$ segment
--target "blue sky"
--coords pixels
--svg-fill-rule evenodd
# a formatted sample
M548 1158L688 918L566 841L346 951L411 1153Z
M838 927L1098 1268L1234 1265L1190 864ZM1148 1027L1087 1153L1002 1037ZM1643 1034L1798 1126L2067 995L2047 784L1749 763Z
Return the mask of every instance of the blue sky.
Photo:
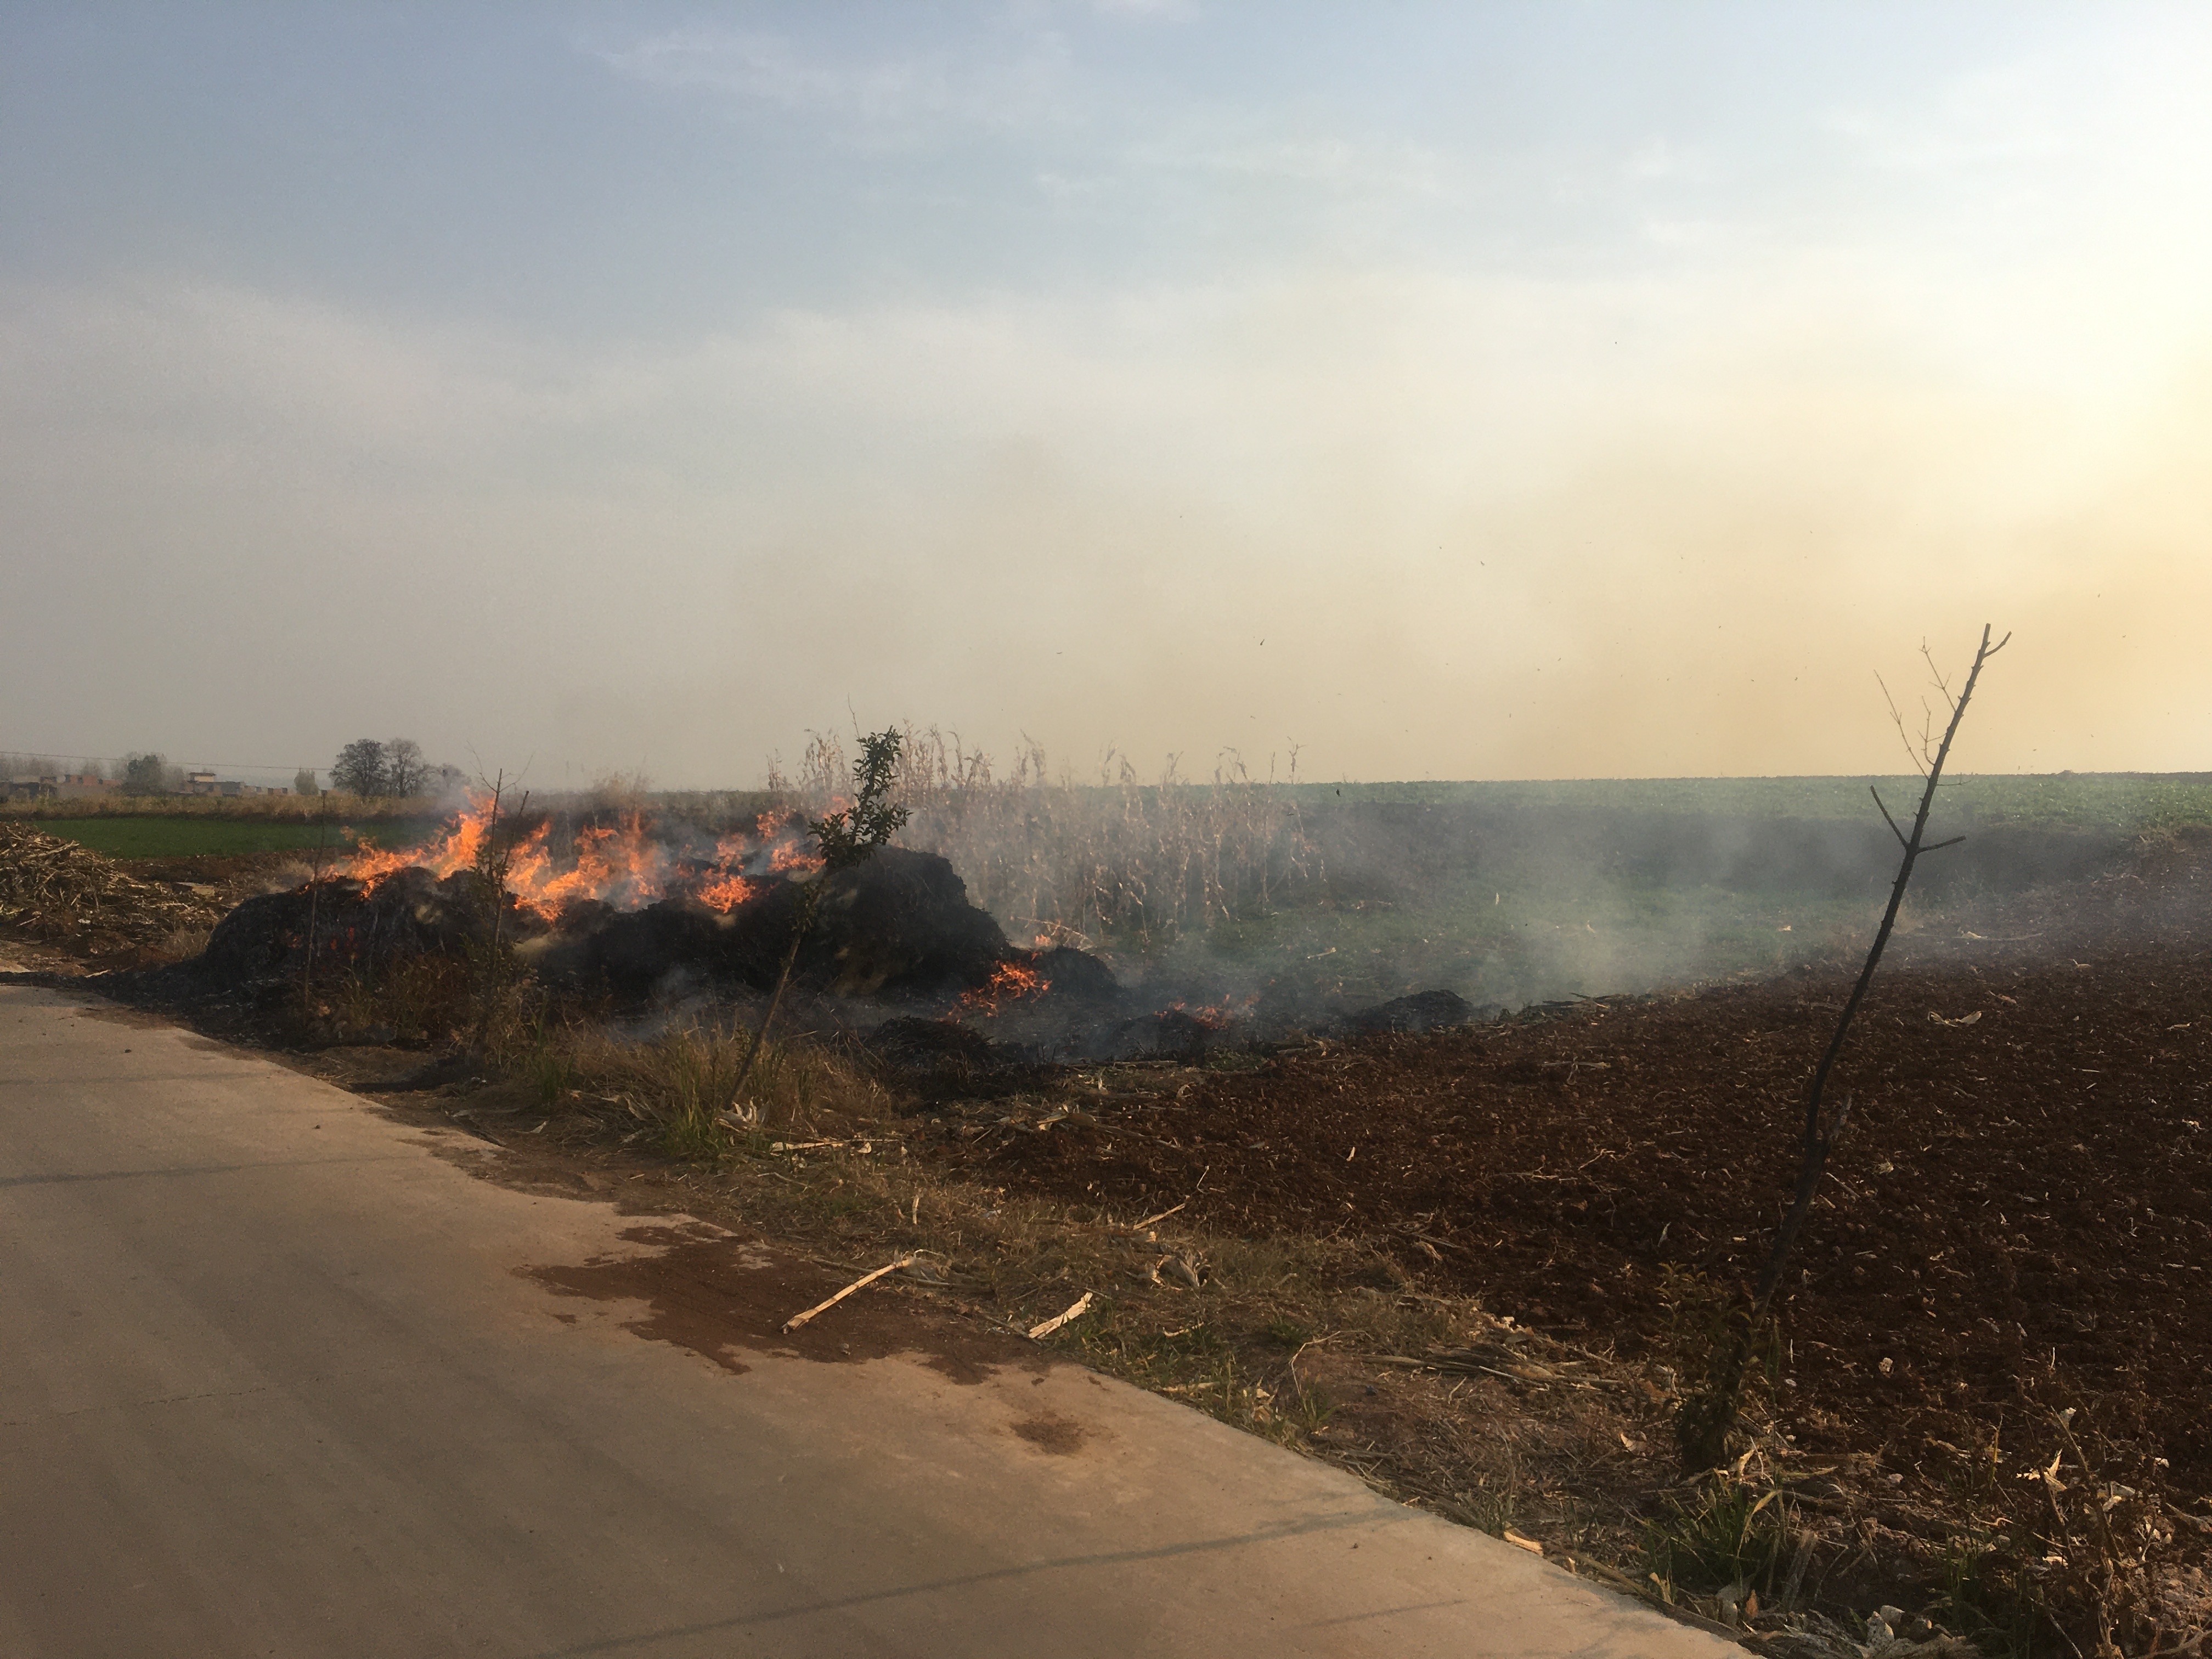
M1984 769L2204 766L2212 682L2186 618L2205 613L2212 334L2212 21L2185 7L1562 5L1036 5L36 8L0 17L0 552L18 628L0 666L1 747L315 763L361 732L412 732L435 754L532 770L546 786L639 767L668 785L744 782L823 723L940 722L1003 751L1025 732L1079 770L1107 747L1204 771L1224 746L1334 777L1853 771L1897 763L1874 672L1907 681L1923 636L1958 655L1985 617L2021 629L1963 763Z

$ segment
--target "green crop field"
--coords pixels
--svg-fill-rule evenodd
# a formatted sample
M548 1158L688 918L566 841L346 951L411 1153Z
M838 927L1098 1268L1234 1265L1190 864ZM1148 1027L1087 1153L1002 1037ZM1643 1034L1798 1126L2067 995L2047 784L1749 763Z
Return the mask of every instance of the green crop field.
M1917 805L1923 780L1910 775L1473 781L1376 782L1289 785L1282 793L1306 805L1346 802L1528 809L1541 808L1695 816L1858 820L1873 814L1869 787L1877 787L1893 811L1903 814ZM1984 826L2010 824L2141 832L2212 823L2212 773L2166 774L1952 775L1942 785L1937 817L1956 817Z
M1898 776L1300 784L1280 793L1297 803L1323 881L1285 884L1279 898L1174 940L1160 962L1174 975L1372 1001L1416 988L1446 986L1479 1003L1625 991L1784 969L1801 961L1859 949L1881 908L1897 854L1868 792L1871 785L1901 819L1918 804L1923 780ZM1960 775L1941 790L1933 836L1966 835L1966 845L1923 864L1914 887L1913 915L2045 882L2077 880L2144 835L2212 823L2212 775Z
M111 816L39 820L40 830L72 840L106 856L125 860L213 855L220 856L312 848L322 844L341 852L346 845L337 827L287 822L264 817L223 817L205 813L188 816ZM373 834L380 845L403 846L419 837L428 824L393 823L374 825Z

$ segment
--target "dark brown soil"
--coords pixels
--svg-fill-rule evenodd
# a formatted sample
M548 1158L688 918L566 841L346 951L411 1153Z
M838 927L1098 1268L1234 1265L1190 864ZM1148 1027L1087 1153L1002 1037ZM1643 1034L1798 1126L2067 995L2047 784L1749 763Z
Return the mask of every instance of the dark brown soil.
M227 896L241 897L258 892L282 876L307 871L315 854L311 851L283 850L252 854L185 856L118 860L125 869L143 879L204 884L216 888Z
M1907 1480L1935 1486L1956 1478L1960 1450L2047 1437L2049 1406L2078 1404L2094 1431L2196 1502L2212 1491L2212 939L2206 841L2155 848L2125 877L1901 940L1858 1019L1832 1087L1853 1099L1852 1123L1787 1283L1774 1412L1804 1450L1872 1454ZM1794 1178L1803 1086L1850 986L1847 971L1811 969L1779 982L1739 985L1427 1037L1385 1036L1279 1054L1253 1073L1221 1074L1117 1119L979 1142L966 1153L974 1174L1011 1188L1139 1210L1188 1198L1188 1220L1221 1232L1337 1232L1380 1240L1419 1279L1577 1341L1663 1358L1724 1292L1756 1273Z

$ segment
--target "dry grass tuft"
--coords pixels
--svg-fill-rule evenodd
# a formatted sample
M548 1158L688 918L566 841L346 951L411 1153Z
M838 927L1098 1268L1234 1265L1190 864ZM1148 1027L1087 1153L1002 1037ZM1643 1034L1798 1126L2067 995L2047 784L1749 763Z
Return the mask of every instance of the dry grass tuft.
M453 1041L469 1028L476 1008L476 976L471 964L459 956L429 954L401 958L380 966L326 969L313 981L321 1012L337 1036L351 1040L366 1039L412 1045L436 1045ZM519 1010L505 1010L511 1024Z
M149 954L162 961L177 962L196 957L204 952L212 934L212 927L209 926L188 926L173 930L150 948Z
M888 1104L881 1089L859 1068L821 1046L801 1040L768 1042L749 1080L744 1098L732 1104L732 1091L752 1041L751 1030L731 1020L693 1018L644 1035L627 1035L593 1024L544 1029L508 1036L509 1060L550 1106L565 1102L613 1111L654 1130L669 1156L715 1165L735 1154L749 1139L773 1132L797 1139L843 1127L856 1115L872 1115Z

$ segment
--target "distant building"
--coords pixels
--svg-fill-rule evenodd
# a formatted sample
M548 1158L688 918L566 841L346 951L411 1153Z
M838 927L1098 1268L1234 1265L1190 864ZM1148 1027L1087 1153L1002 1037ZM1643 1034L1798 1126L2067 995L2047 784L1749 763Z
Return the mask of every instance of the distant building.
M232 798L291 793L289 789L278 788L221 779L213 771L197 771L185 774L181 793L189 795L201 795Z
M90 773L68 775L50 775L33 779L14 779L4 782L4 799L13 800L69 799L100 799L119 793L119 783Z

